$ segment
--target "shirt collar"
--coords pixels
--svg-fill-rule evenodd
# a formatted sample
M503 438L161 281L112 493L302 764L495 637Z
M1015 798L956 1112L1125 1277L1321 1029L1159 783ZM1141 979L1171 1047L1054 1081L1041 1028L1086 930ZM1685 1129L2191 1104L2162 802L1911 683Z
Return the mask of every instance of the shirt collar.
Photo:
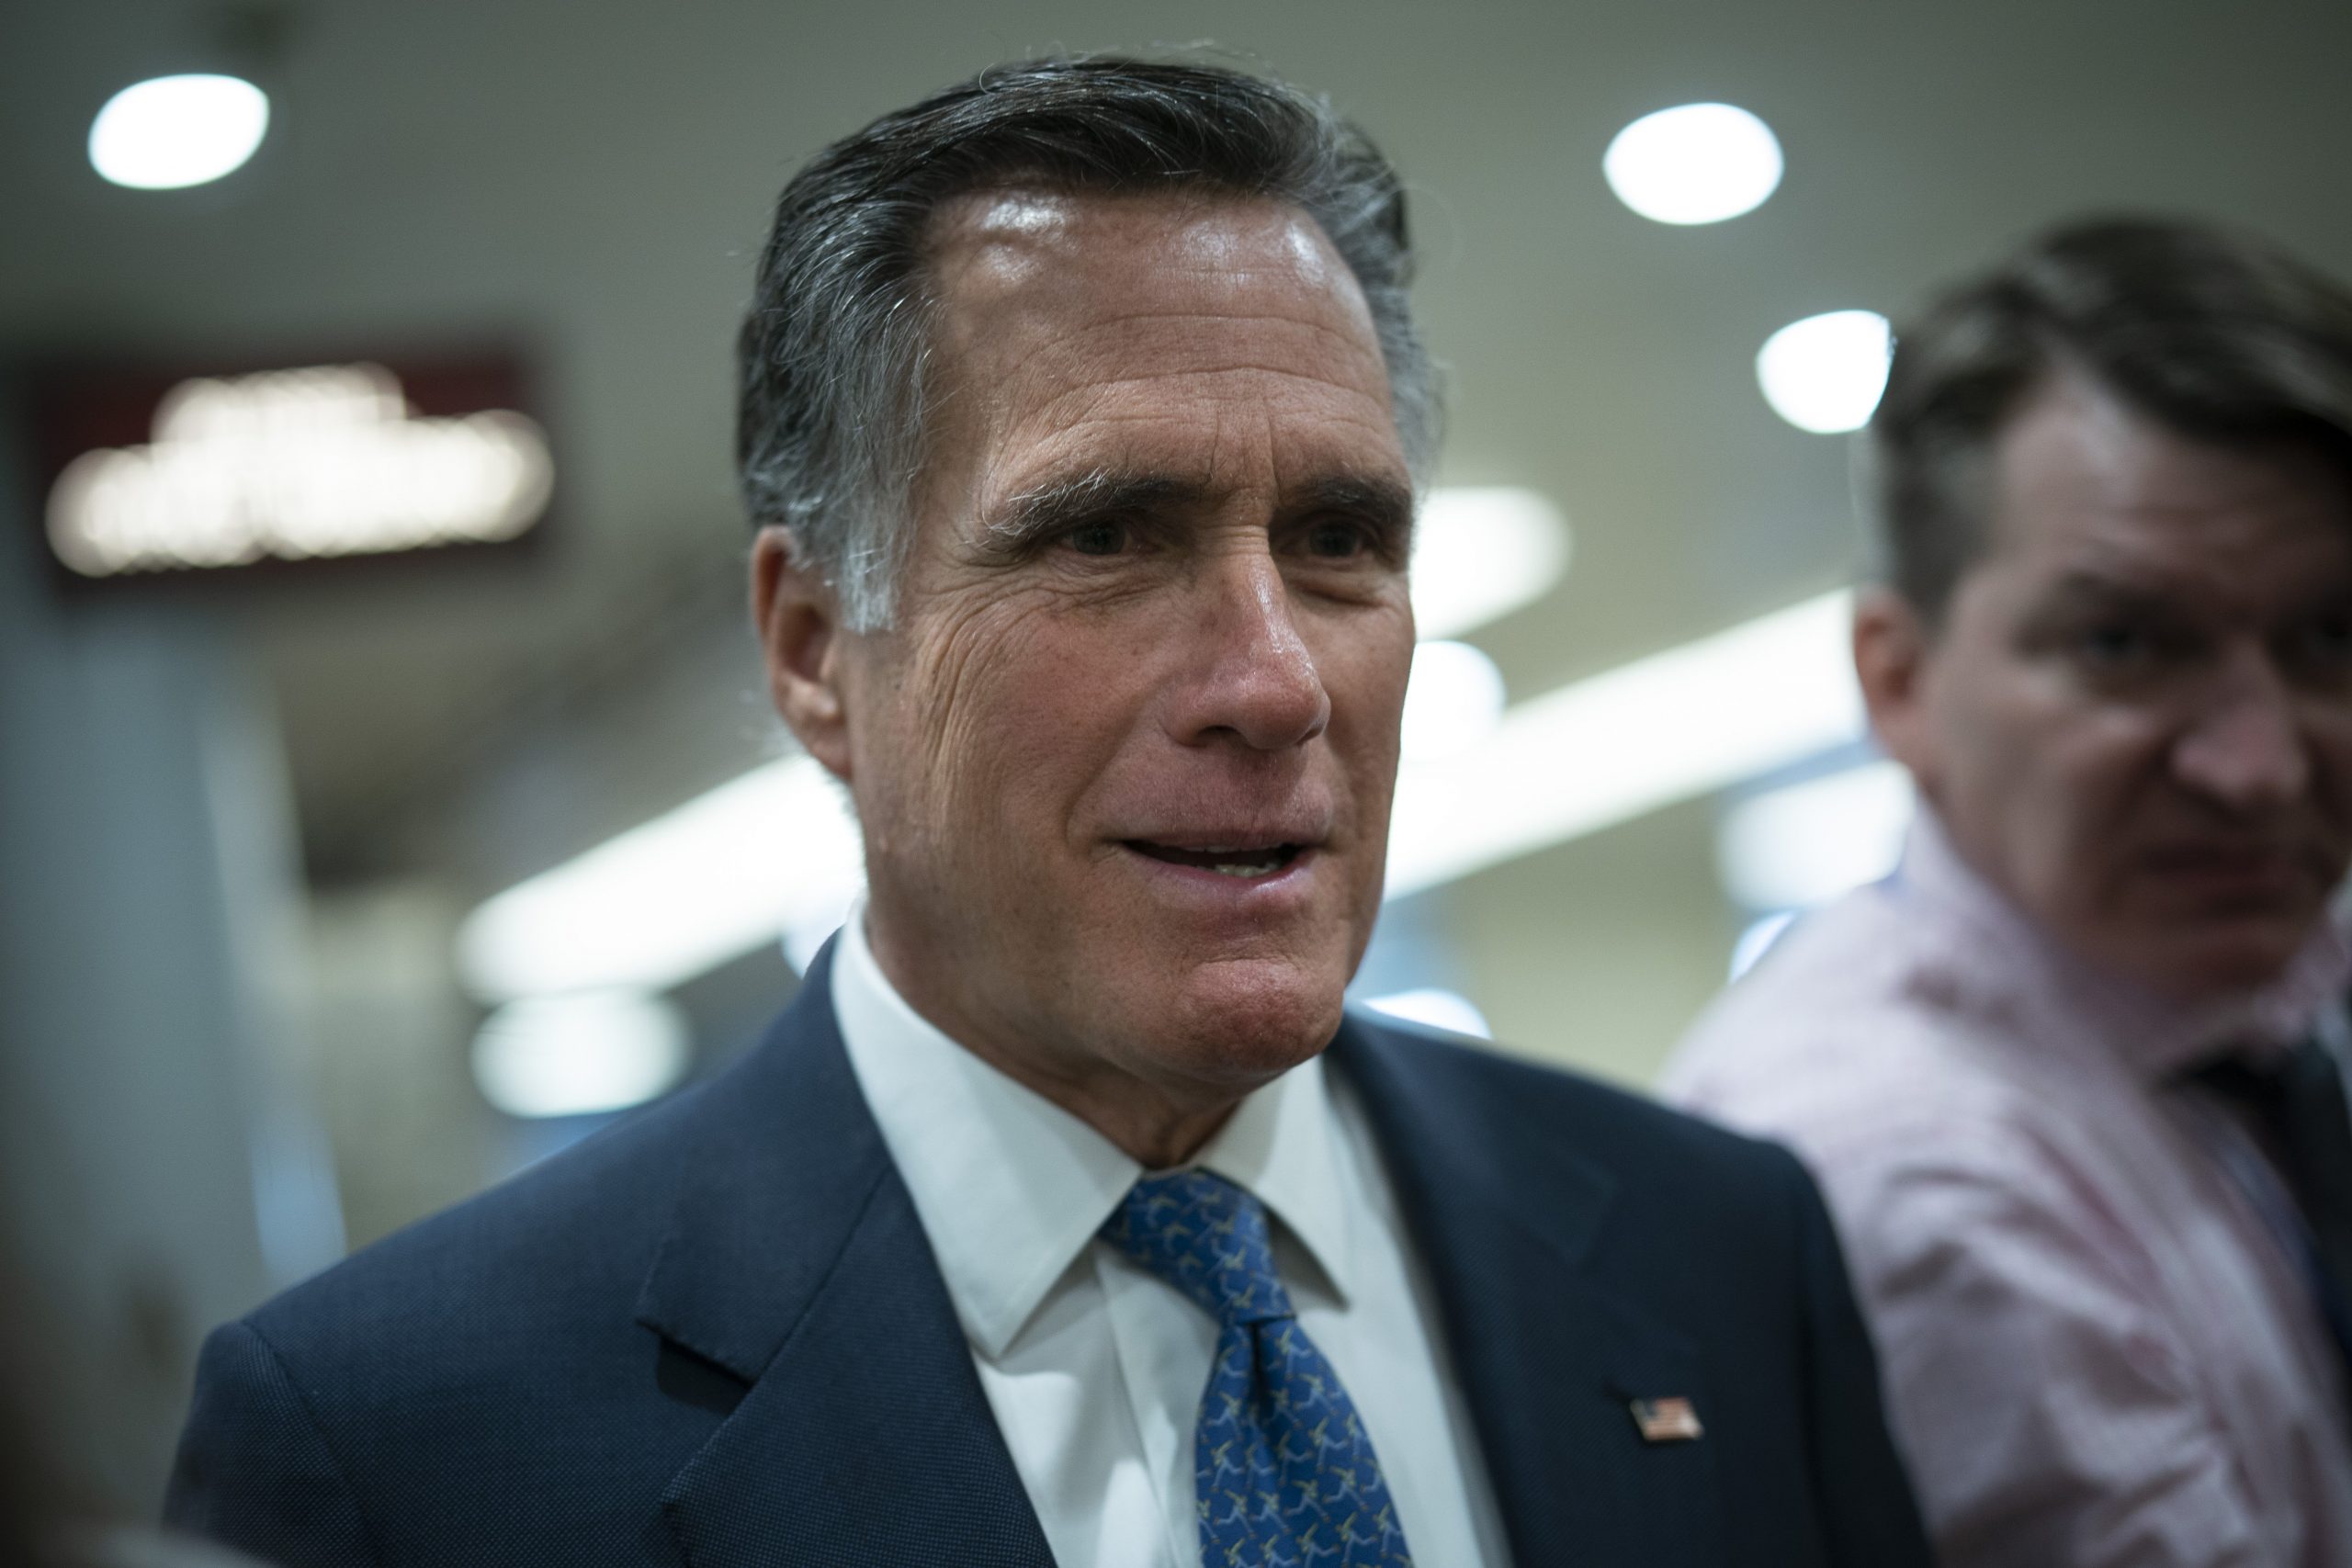
M2260 1055L2282 1049L2310 1031L2319 1011L2352 981L2352 949L2333 919L2324 919L2278 977L2265 985L2187 1006L2074 956L1962 859L1936 814L1923 801L1910 830L1895 881L1900 893L1966 928L1965 940L1939 942L1924 963L1942 987L1994 1008L2025 1005L2043 1010L2062 1025L2058 1036L2098 1042L2151 1083L2162 1083L2199 1062L2233 1050Z
M839 939L832 971L833 1001L853 1068L926 1233L967 1337L987 1358L1001 1357L1144 1172L1140 1165L1089 1124L963 1048L909 1005L883 974L865 937L863 904L854 909ZM1317 1057L1249 1095L1193 1161L1253 1191L1302 1243L1344 1301L1350 1288L1351 1243L1328 1089Z
M1343 1303L1352 1292L1354 1241L1349 1191L1340 1165L1334 1114L1324 1061L1318 1055L1252 1092L1204 1147L1195 1163L1252 1192L1302 1244Z

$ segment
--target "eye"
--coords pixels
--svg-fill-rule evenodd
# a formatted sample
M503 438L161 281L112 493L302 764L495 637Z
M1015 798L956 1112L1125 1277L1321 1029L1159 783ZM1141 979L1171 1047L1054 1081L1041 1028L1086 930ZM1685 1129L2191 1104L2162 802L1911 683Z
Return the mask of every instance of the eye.
M1369 549L1370 542L1363 526L1342 519L1315 523L1307 530L1304 538L1307 553L1321 558L1337 559L1353 558Z
M1064 542L1078 554L1097 557L1110 557L1121 553L1129 544L1129 530L1125 525L1115 520L1101 519L1079 525L1063 536Z
M2074 639L2074 650L2077 658L2095 670L2110 672L2132 670L2153 663L2165 650L2162 637L2146 626L2133 622L2113 621L2092 624L2079 630Z
M2306 666L2339 672L2352 667L2352 610L2338 610L2317 615L2297 630L2290 651Z

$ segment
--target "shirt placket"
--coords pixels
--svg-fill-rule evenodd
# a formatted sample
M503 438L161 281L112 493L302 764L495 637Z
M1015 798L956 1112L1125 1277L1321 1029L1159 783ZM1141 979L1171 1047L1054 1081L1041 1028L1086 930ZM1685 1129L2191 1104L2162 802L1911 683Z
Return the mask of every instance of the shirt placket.
M1208 1325L1197 1349L1168 1330L1189 1328L1181 1317L1172 1325L1167 1321L1170 1313L1189 1313L1190 1307L1163 1286L1118 1261L1105 1244L1091 1244L1088 1256L1102 1294L1120 1376L1120 1392L1142 1452L1163 1524L1166 1561L1173 1568L1197 1568L1199 1562L1198 1525L1194 1499L1193 1434L1198 1418L1200 1396L1214 1353L1215 1325ZM1189 1396L1173 1407L1155 1395L1157 1390L1189 1385Z

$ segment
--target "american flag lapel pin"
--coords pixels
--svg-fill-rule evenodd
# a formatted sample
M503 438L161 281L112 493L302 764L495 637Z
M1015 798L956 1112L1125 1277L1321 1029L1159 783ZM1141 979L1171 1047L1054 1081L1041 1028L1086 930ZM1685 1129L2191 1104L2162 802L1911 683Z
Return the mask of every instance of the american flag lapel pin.
M1703 1427L1690 1398L1676 1396L1655 1399L1633 1399L1628 1407L1644 1441L1654 1444L1695 1440L1703 1436Z

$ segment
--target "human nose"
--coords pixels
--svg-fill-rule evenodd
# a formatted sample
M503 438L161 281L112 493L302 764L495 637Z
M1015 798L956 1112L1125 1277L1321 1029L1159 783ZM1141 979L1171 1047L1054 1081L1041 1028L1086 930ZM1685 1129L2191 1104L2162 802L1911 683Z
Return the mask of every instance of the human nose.
M2308 784L2311 764L2291 690L2267 657L2250 654L2232 661L2208 700L2176 742L2173 757L2175 773L2197 792L2235 811L2256 810L2287 804L2299 796Z
M1315 660L1293 616L1288 587L1272 555L1261 549L1233 557L1204 574L1193 634L1201 643L1196 678L1186 682L1171 715L1177 739L1193 745L1234 736L1252 750L1273 751L1303 744L1323 732L1330 718L1330 700Z

